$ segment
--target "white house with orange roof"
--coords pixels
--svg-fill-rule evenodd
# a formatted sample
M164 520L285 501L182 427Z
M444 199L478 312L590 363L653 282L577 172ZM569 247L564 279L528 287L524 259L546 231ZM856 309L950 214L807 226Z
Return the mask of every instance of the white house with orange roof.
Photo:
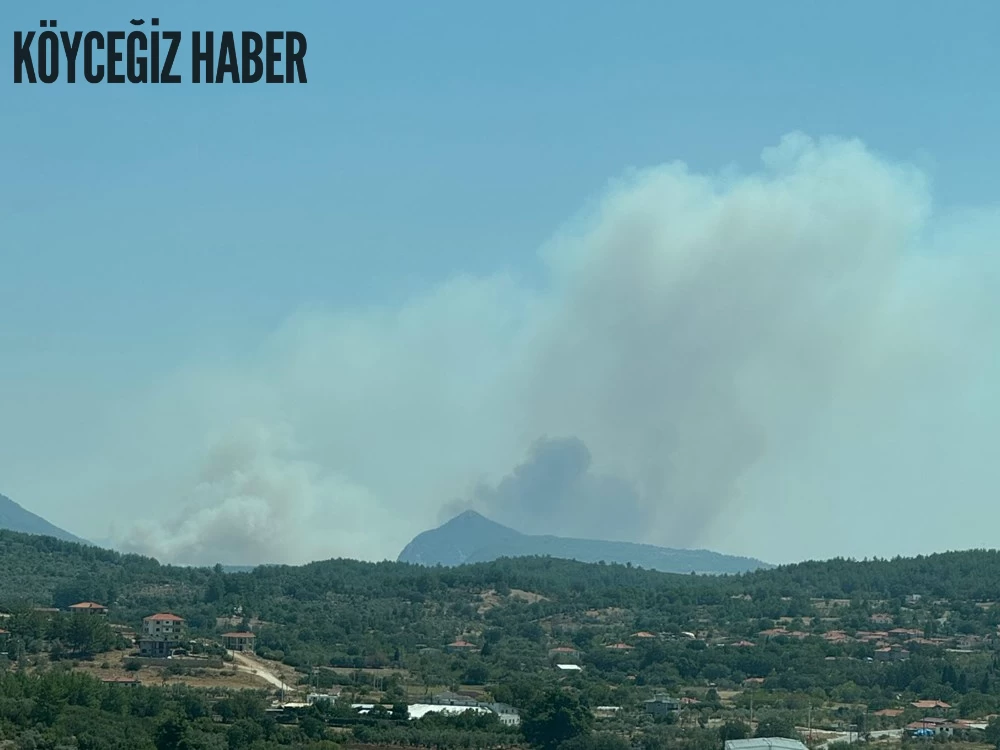
M140 655L148 657L163 657L170 656L174 649L181 647L184 624L183 618L171 613L157 613L143 619L142 632L139 639Z

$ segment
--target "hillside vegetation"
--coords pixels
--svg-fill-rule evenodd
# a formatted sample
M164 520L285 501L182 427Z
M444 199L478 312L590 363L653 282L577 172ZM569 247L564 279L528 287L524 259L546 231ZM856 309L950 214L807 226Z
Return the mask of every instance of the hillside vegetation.
M583 732L598 706L615 706L614 716L599 725L608 735L645 745L717 747L723 733L740 734L752 718L773 732L793 734L811 718L814 726L901 727L926 715L929 709L910 705L920 699L947 703L949 719L990 717L1000 711L1000 661L996 650L1000 610L1000 553L983 549L908 559L806 563L732 576L671 575L622 565L590 564L547 558L519 558L448 568L331 559L302 566L268 566L245 572L167 566L150 559L42 537L0 531L0 607L8 613L6 629L22 646L28 663L49 653L51 637L33 618L31 607L63 607L85 599L109 605L108 622L137 629L143 616L164 610L186 618L192 637L210 640L235 627L254 628L259 655L299 669L301 681L319 687L339 685L350 700L400 705L441 689L461 690L514 705L525 715L524 735L530 734L532 715L584 711ZM379 725L370 717L351 730L354 741L387 744L423 744L415 722L402 726L388 717ZM470 742L468 732L488 732L493 746L525 742L497 727L457 727L458 719L438 719L458 734L432 742L441 747ZM663 723L644 715L643 702L659 692L686 699L682 713ZM558 661L576 661L583 669L568 674L555 666ZM553 709L557 696L570 696L574 704Z

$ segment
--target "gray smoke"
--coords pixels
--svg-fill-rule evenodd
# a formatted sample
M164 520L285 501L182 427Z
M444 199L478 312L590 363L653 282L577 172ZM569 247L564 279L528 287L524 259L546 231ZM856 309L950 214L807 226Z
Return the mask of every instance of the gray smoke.
M628 540L643 536L651 515L635 488L627 481L615 476L593 473L591 452L578 438L541 438L531 446L528 458L495 486L482 483L476 488L472 500L448 504L443 515L448 518L466 509L478 510L497 522L534 533L549 533L567 536ZM616 523L609 526L610 511L614 507Z
M988 451L1000 413L997 310L996 210L934 215L926 182L917 170L876 157L857 142L790 136L764 154L762 169L750 174L697 175L677 163L632 173L610 186L592 209L567 226L539 253L548 281L540 291L509 275L453 278L401 305L372 310L304 311L294 316L238 368L194 364L166 379L147 400L129 404L107 434L121 437L102 454L116 458L93 495L113 498L122 515L135 497L111 486L129 465L154 511L148 528L126 535L133 547L188 561L218 559L224 549L255 560L298 561L314 556L394 557L411 536L435 523L446 499L457 497L524 531L611 537L679 546L714 546L775 561L838 554L882 554L994 543L983 531L1000 518L992 499L1000 470ZM207 434L240 435L243 419L266 429L286 425L289 445L198 456L193 449ZM958 524L929 531L920 519L946 499Z

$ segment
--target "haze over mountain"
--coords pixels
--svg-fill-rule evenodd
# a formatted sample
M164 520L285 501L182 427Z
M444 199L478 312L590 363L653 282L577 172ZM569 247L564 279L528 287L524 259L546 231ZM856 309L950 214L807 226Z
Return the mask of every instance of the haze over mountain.
M27 510L6 496L0 494L0 528L25 533L51 536L66 541L88 544L90 543L54 525L37 515Z
M726 555L706 550L674 549L645 544L525 534L490 520L476 511L467 510L438 527L419 534L400 553L397 561L417 564L453 566L468 563L487 562L502 557L545 556L589 562L628 563L644 568L673 573L739 573L773 566L756 559Z

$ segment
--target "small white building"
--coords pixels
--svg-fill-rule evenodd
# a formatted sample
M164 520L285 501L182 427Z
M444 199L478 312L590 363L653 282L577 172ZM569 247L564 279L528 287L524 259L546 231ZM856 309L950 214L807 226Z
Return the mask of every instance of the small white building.
M582 671L582 667L576 664L560 663L555 665L558 670L569 673L578 672Z
M458 715L470 711L478 713L490 713L489 709L475 705L456 705L426 704L418 703L408 705L408 718L412 720L420 719L429 714L434 713L449 716Z
M336 701L338 696L336 695L325 693L309 693L307 696L307 704L312 705L324 702L329 702L332 706Z

